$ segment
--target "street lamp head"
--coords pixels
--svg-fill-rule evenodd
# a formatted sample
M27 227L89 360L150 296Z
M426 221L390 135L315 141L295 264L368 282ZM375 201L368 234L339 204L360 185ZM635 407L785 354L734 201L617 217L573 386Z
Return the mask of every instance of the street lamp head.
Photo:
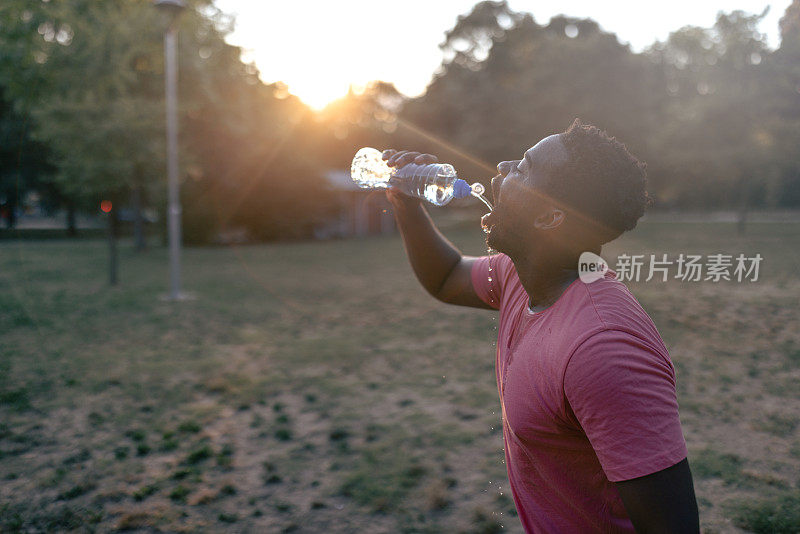
M187 6L185 0L154 0L153 3L155 7L164 12L173 20L177 18L178 16Z

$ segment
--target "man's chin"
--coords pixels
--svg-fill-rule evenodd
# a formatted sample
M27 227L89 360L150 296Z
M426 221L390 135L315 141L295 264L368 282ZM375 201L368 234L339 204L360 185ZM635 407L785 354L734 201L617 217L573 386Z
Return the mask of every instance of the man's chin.
M502 237L498 227L497 211L488 213L481 218L481 226L483 227L485 234L485 241L487 246L490 250L499 251L502 247Z
M503 252L504 248L502 244L502 239L498 239L496 231L493 227L490 232L486 234L485 239L486 244L487 248L492 251L499 252Z

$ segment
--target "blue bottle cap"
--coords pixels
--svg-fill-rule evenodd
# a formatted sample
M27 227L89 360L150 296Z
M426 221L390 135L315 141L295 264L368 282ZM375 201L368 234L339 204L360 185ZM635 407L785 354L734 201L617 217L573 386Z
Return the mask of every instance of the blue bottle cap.
M454 182L454 189L453 194L454 198L464 198L470 196L472 191L470 186L465 180L461 179L456 179Z

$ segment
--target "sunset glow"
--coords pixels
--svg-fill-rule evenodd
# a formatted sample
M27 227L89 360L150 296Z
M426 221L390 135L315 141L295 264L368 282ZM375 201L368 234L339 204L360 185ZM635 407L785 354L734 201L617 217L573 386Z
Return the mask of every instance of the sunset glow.
M228 41L243 48L245 62L254 62L266 83L281 81L288 85L288 91L315 109L320 109L330 102L345 95L351 86L362 87L372 80L391 81L407 97L422 94L443 59L438 46L444 39L445 32L454 26L458 15L469 13L476 0L445 0L438 2L411 0L403 4L357 0L326 2L299 0L295 2L258 2L251 0L216 0L215 4L222 11L236 18L235 29ZM585 0L568 0L558 3L548 3L532 0L509 0L510 8L520 12L531 12L538 24L546 24L553 16L563 13L569 16L594 18L607 31L616 33L621 42L630 43L633 50L640 51L657 40L665 40L671 32L685 25L712 26L719 10L728 12L738 9L759 14L769 5L770 11L761 24L761 31L767 34L770 46L778 47L778 20L791 0L738 0L734 2L719 1L698 3L692 0L680 0L660 6L647 2L628 0L608 4Z

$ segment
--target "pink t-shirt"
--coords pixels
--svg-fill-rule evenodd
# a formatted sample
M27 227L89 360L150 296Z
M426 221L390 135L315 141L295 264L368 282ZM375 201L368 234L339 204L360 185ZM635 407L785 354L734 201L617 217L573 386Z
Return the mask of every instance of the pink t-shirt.
M472 268L472 283L480 298L500 311L496 364L496 374L502 409L506 462L512 493L525 532L563 533L594 532L635 532L614 483L643 476L671 467L688 456L679 420L674 369L664 343L650 318L612 270L590 285L576 279L552 306L535 314L528 307L529 299L508 256L501 254L479 258Z

